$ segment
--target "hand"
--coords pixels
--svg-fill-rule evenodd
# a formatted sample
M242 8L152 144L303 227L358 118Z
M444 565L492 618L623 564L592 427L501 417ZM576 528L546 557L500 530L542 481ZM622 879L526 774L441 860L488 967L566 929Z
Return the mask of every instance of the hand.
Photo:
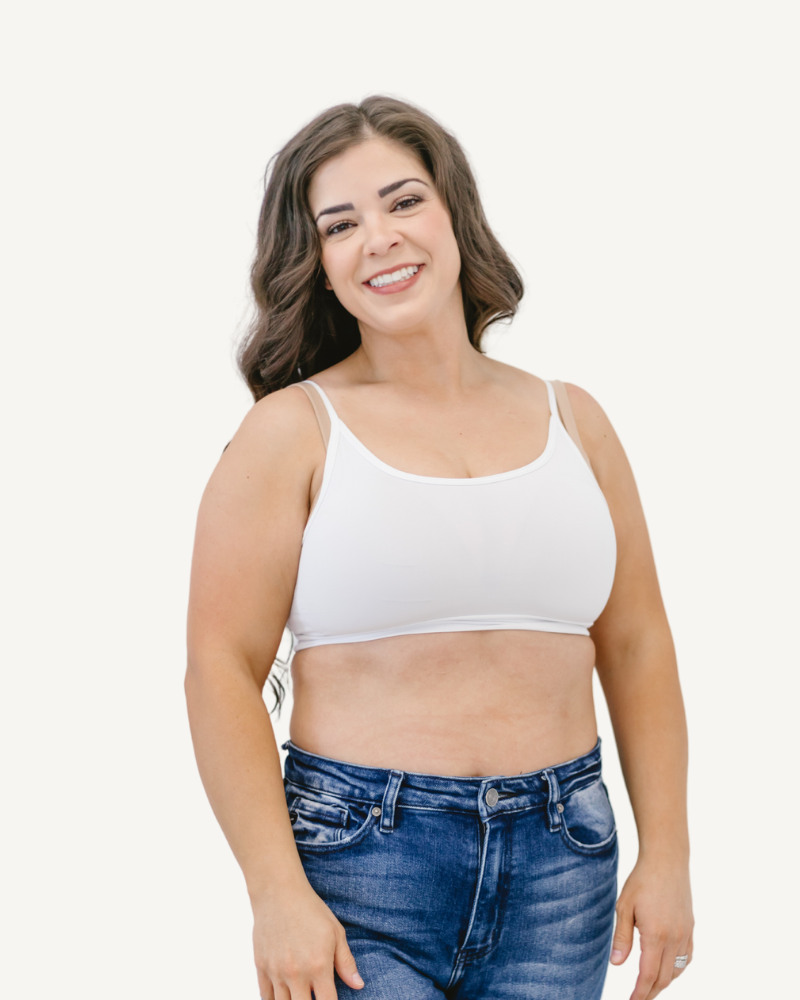
M260 995L264 1000L310 1000L312 988L317 1000L338 1000L334 980L334 969L349 987L360 990L364 984L358 973L355 960L347 944L344 928L328 907L305 880L281 890L254 905L254 949Z
M634 925L638 930L642 949L637 982L630 1000L652 1000L684 971L673 967L677 955L688 955L691 963L693 947L692 935L694 923L687 864L662 861L648 861L641 858L626 881L617 903L617 920L611 955L611 964L622 965L632 950Z

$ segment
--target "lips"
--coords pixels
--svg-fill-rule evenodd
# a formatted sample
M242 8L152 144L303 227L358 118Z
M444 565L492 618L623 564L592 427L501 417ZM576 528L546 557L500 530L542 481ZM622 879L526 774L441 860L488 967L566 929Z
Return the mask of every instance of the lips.
M415 262L399 264L392 267L386 268L372 275L362 283L368 284L376 279L390 276L397 273L398 277L394 280L405 280L405 276L401 277L402 272L410 271L412 268L415 272L422 265Z
M417 281L425 265L412 263L397 265L377 272L361 284L371 292L384 295L404 291Z

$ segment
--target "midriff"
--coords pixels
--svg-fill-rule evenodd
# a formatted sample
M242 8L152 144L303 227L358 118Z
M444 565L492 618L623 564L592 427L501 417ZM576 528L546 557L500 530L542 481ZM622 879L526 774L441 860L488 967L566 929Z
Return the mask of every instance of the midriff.
M570 760L591 750L598 739L591 682L596 650L590 637L557 633L497 630L397 636L364 642L315 646L296 653L292 665L293 710L289 737L299 748L324 756L361 765L443 775L476 776L525 773Z

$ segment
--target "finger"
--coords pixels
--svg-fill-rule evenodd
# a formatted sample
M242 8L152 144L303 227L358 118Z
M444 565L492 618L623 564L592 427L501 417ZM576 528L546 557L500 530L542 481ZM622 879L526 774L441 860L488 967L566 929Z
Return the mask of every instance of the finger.
M334 966L336 971L346 984L355 989L360 989L364 986L364 982L358 972L356 962L347 944L345 932L342 928L337 935L337 942L334 957Z
M315 1000L337 1000L338 995L333 975L332 968L328 973L312 980L311 986ZM294 994L292 999L294 1000Z
M304 977L287 981L286 986L287 990L285 996L285 1000L313 1000L311 979ZM284 1000L283 996L279 994L276 989L276 1000Z
M334 968L329 958L327 962L318 963L311 969L310 988L313 992L314 1000L337 1000L338 995L334 979ZM295 995L293 991L291 1000L295 1000Z
M686 953L678 950L677 944L668 943L663 949L661 961L656 979L647 1000L652 1000L671 984L675 973L679 971L675 969L674 963L677 955Z
M639 972L631 1000L650 1000L651 992L658 976L661 965L664 948L662 943L648 943L642 940L642 950L639 967Z
M682 968L675 968L673 963L672 978L674 979L681 975L688 967L691 960L691 938L680 941L677 949L676 956L688 956L686 965Z
M258 972L259 997L263 1000L275 1000L275 996L272 984L268 977L260 972Z
M623 963L630 953L633 943L633 932L634 922L632 909L618 903L616 918L616 924L610 960L612 964L618 965Z

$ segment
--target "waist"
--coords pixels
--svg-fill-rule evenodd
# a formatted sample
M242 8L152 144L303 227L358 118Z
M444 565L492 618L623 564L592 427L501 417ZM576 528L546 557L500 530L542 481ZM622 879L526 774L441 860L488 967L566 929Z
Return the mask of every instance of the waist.
M500 772L519 773L572 757L592 746L597 736L591 683L596 652L590 637L518 631L489 631L392 637L365 643L316 647L297 653L292 665L293 708L289 736L295 744L315 754L370 766L400 767L410 771L471 775Z
M555 782L562 798L595 781L601 774L601 742L599 738L592 750L573 759L523 774L508 775L502 774L467 777L455 775L442 775L360 765L318 755L300 748L290 740L282 745L286 751L285 783L315 792L366 803L380 800L390 788L397 805L404 808L435 809L479 814L484 819L491 815L543 806L548 803Z

